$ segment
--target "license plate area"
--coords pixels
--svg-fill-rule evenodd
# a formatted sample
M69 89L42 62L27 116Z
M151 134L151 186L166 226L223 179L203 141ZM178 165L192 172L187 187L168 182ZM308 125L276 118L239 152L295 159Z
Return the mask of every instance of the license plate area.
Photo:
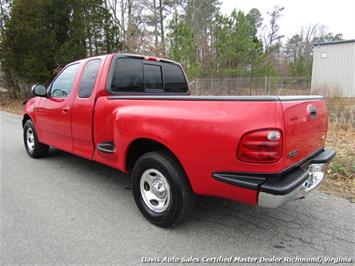
M325 177L326 172L327 164L310 164L308 167L308 171L309 175L308 179L303 183L304 189L305 187L305 192L307 192L313 189L318 186Z

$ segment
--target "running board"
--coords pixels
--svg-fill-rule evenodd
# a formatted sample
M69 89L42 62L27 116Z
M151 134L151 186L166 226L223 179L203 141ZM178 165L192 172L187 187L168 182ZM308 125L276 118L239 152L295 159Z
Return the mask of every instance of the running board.
M101 151L102 152L111 154L115 152L115 145L111 142L104 142L100 143L96 146L97 150Z

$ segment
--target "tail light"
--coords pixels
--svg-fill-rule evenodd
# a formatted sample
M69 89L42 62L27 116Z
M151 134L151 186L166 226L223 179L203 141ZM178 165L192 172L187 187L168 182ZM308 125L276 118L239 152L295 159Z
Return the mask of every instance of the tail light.
M254 163L274 163L278 161L281 157L282 153L282 132L277 129L264 129L246 133L242 138L237 152L237 156L239 160Z

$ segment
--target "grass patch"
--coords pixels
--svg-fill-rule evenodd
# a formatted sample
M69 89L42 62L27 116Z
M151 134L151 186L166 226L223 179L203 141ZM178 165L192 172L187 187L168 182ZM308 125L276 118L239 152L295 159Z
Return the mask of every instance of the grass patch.
M328 132L327 141L326 146L334 148L337 152L336 156L331 162L328 167L327 176L326 180L322 185L322 190L330 192L334 192L350 198L355 196L355 131L352 130L336 129L334 123L330 123L330 128Z
M21 115L23 113L24 105L23 106L24 99L12 99L8 96L6 92L1 92L0 90L0 111L3 111Z

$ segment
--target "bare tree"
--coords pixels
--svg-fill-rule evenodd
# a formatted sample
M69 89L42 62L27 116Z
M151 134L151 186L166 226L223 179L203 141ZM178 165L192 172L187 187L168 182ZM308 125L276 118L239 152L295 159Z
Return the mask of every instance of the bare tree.
M162 4L162 0L159 0L159 3L160 25L161 40L162 46L162 51L163 57L165 54L165 44L164 27L164 20L165 18L163 14L163 8L164 8Z
M0 0L0 36L3 36L4 34L5 26L5 22L7 14L9 2L8 0Z
M313 45L318 42L323 41L332 41L341 39L342 35L340 34L333 35L332 33L327 32L327 28L325 25L315 24L310 24L306 26L301 26L298 32L288 39L284 47L283 52L289 63L293 72L298 72L291 74L304 75L311 75L312 61L312 53Z
M144 18L141 14L143 10L142 0L105 0L107 5L108 9L112 15L114 23L118 30L117 35L123 44L123 50L129 52L135 52L139 50L140 44L142 40L143 34L145 30Z
M278 52L281 46L281 40L284 36L279 34L280 27L278 23L282 15L282 10L283 12L284 8L285 7L275 6L271 12L268 12L270 19L269 25L266 28L266 35L264 38L265 48L268 53L277 52Z
M219 1L215 0L189 0L186 4L186 21L189 26L193 30L195 41L198 47L196 50L195 61L200 63L206 66L210 64L213 52L213 47L212 43L214 39L213 36L213 22L216 14L219 7Z
M144 4L148 11L145 15L148 26L152 28L151 32L154 34L155 41L156 53L163 56L166 54L165 27L165 23L167 18L173 11L177 9L177 6L181 5L181 0L144 0Z

